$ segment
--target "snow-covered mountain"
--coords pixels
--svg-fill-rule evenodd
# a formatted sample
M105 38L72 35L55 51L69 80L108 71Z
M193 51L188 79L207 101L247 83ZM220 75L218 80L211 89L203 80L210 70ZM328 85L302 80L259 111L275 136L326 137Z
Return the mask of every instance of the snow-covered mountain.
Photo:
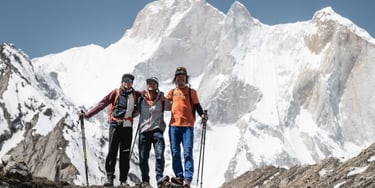
M76 112L83 106L87 109L94 105L111 90L119 86L121 75L129 71L136 75L135 88L144 89L146 77L155 76L159 77L161 90L166 92L173 87L171 80L177 66L186 66L191 77L192 87L197 89L201 104L210 113L209 128L207 133L204 180L211 187L217 187L247 171L267 165L287 167L297 164L311 164L331 156L347 158L356 154L375 141L375 132L371 122L375 120L374 98L372 89L375 85L373 62L375 58L375 40L366 32L347 19L337 14L330 7L317 11L309 21L268 26L252 16L240 2L234 2L228 13L224 14L203 0L158 0L147 5L138 15L133 25L119 41L105 48L94 45L73 48L63 52L29 60L26 55L9 45L3 45L1 54L0 119L0 157L28 136L40 135L43 139L53 132L60 131L66 142L60 154L65 155L79 175L72 173L75 184L84 184L84 171L79 127L76 122ZM106 111L86 122L90 181L94 184L101 184L104 176L104 160L107 148L107 138ZM169 149L166 149L166 174L172 175ZM200 126L197 121L196 130L196 159L199 151ZM139 176L135 155L131 173ZM22 150L26 145L19 144L13 152ZM170 120L167 112L165 120ZM31 125L33 133L27 129Z
M78 174L76 169L70 163L69 157L65 154L65 141L61 129L66 128L65 123L72 125L73 120L69 116L69 112L75 107L65 97L61 89L55 85L53 79L46 80L47 77L44 72L38 72L32 64L28 57L21 51L17 49L12 45L4 44L0 46L0 73L1 78L0 101L0 150L0 157L9 151L17 158L25 161L30 169L35 175L48 177L53 180L56 178L63 178L72 179L72 177L67 178L66 173ZM64 167L58 167L64 164Z

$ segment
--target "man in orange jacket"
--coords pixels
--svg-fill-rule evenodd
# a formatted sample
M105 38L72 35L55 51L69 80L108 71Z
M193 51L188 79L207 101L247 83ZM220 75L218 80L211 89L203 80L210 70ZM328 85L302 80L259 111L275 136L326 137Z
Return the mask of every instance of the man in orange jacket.
M194 169L193 151L194 137L195 110L203 118L207 119L199 102L196 90L188 87L190 85L188 81L189 77L187 74L186 68L182 67L177 67L173 81L176 86L176 88L170 90L166 98L172 102L171 111L171 119L169 125L169 135L172 158L172 167L176 177L171 177L172 182L189 188L193 177ZM184 167L182 166L181 157L181 144L183 145Z

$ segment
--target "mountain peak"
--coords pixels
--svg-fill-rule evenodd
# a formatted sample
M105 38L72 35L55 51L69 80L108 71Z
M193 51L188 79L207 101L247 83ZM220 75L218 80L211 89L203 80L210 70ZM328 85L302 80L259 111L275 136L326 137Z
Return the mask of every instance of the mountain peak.
M375 44L375 39L374 39L369 35L367 31L364 30L355 24L350 20L344 17L343 17L337 13L330 7L326 7L320 10L319 10L313 15L312 22L318 25L319 26L320 25L324 27L332 27L336 25L340 25L345 27L362 38L370 42L371 43Z
M1 51L8 54L8 55L13 54L17 54L25 58L25 59L29 59L28 55L23 52L22 50L17 48L14 44L10 43L4 43L0 45L0 47Z
M312 20L318 20L322 21L329 20L342 21L343 19L343 17L342 17L338 14L330 7L326 7L322 9L315 12L313 16Z
M331 14L332 15L337 13L332 9L333 8L329 6L324 8L323 8L320 10L316 12L318 13L322 13Z
M228 16L231 17L243 18L249 21L250 21L251 25L259 21L255 19L251 16L251 14L250 13L244 5L237 1L235 1L231 6L228 12Z
M188 0L184 1L178 0L158 0L160 1L155 1L146 5L146 7L139 12L131 30L132 32L131 36L135 37L154 38L163 35L167 34L179 23L182 18L196 7L202 7L207 2L204 0Z
M24 73L22 74L24 74L22 78L27 82L29 82L34 79L33 72L34 72L34 68L29 58L21 49L17 49L17 47L13 44L9 43L5 43L0 45L0 57L2 61L10 67L11 67L14 72L18 74ZM6 66L1 66L0 71L1 69ZM12 62L17 62L15 63L10 63Z

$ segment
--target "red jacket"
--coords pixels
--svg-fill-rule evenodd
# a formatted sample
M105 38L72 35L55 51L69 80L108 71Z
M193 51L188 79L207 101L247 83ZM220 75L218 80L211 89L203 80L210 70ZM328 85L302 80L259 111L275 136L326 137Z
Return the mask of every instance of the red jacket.
M85 114L85 118L90 118L98 113L109 105L114 103L116 98L117 92L116 94L117 89L114 89L101 100L95 107ZM132 88L134 91L137 97L140 96L140 93ZM120 89L124 89L126 88L120 87Z

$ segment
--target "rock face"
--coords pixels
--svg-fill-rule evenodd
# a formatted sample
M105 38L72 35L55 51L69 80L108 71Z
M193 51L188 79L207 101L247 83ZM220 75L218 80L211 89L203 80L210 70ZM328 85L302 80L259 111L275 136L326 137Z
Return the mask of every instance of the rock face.
M78 172L67 155L65 150L69 142L64 137L64 133L73 127L71 120L67 120L69 116L66 109L68 103L61 102L56 94L59 89L51 84L47 84L43 75L35 73L33 66L27 56L23 52L12 45L3 43L0 47L0 76L1 80L0 93L0 151L4 147L8 148L6 154L12 156L13 161L22 161L27 167L28 172L34 176L45 177L53 181L65 181L71 183L74 181ZM22 137L22 140L11 141L8 143L14 143L13 148L6 144L12 137ZM21 163L16 163L6 171L11 172L13 168L23 167ZM14 176L18 176L21 173L17 172ZM59 107L65 109L60 111ZM46 122L44 125L40 122Z
M32 129L25 132L25 139L19 143L16 147L9 151L8 154L13 156L14 158L26 160L26 163L30 169L34 176L45 177L51 180L58 181L66 181L72 183L75 177L74 175L78 174L77 170L72 164L70 160L65 153L65 149L68 143L65 140L63 136L64 122L63 118L50 133L45 136L41 136L37 134L34 134Z
M336 158L328 158L315 165L295 166L288 169L269 166L250 171L233 180L222 185L221 188L247 188L254 187L271 188L275 187L282 188L290 188L294 187L296 188L307 187L314 188L319 187L323 188L336 187L349 187L354 188L375 187L375 144L373 144L357 156L344 162L340 162L340 160Z

